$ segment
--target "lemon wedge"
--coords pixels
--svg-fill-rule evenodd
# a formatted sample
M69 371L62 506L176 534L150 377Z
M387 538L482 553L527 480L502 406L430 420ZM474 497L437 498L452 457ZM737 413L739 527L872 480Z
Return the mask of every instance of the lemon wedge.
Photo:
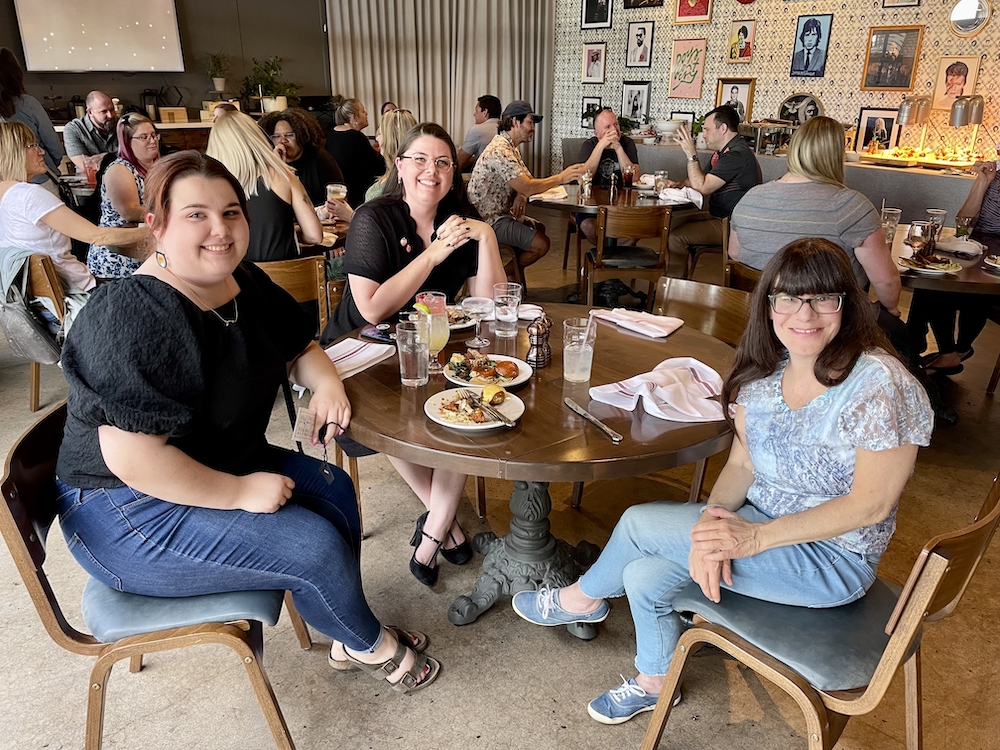
M414 303L414 308L419 311L425 314L430 314L430 308L425 304L420 302Z
M507 393L503 387L496 385L489 385L484 387L482 394L483 401L490 405L496 406L504 402Z

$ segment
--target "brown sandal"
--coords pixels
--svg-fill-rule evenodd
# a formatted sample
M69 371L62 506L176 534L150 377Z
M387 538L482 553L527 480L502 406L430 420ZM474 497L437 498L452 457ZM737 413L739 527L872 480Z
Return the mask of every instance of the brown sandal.
M385 627L385 629L395 634L399 642L411 648L417 653L421 653L425 651L429 644L429 637L420 631L406 630L390 625ZM335 659L331 653L328 657L329 664L334 670L347 672L354 671L358 671L358 667L353 662L348 659Z
M400 664L410 649L401 642L397 641L397 648L392 658L382 663L372 664L361 662L345 652L348 660L358 669L370 675L375 679L387 681L392 689L397 692L410 693L418 691L431 684L439 676L441 669L441 665L437 660L422 653L414 653L415 659L410 669L405 672L400 680L396 682L389 682L389 678L400 669ZM423 674L426 667L427 673Z

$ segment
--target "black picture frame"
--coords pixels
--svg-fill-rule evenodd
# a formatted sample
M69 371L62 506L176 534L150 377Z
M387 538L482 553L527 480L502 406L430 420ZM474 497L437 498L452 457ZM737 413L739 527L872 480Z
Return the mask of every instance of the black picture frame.
M883 148L891 148L898 145L901 129L898 116L898 109L875 107L861 107L859 113L853 150L859 154L864 152L875 133L878 120L882 120L887 142L883 143Z
M794 77L824 78L827 59L827 51L830 47L833 14L809 14L798 17L793 47L793 51L789 76ZM813 37L817 37L815 46L807 49L805 43Z
M671 111L670 116L670 120L681 120L686 122L690 126L694 124L696 117L695 112L687 111Z
M655 7L662 7L664 4L664 0L624 0L624 8L629 9Z
M625 68L651 68L654 43L655 21L649 20L643 21L629 22L627 35ZM641 43L639 37L642 32Z
M581 127L593 131L596 114L600 112L603 106L601 97L593 96L585 96L581 98ZM588 113L592 113L592 116L588 117Z
M622 85L622 105L621 116L626 117L641 124L645 123L648 119L650 106L651 81L624 81Z
M581 22L580 26L581 30L604 28L610 28L612 25L612 11L614 0L581 0Z

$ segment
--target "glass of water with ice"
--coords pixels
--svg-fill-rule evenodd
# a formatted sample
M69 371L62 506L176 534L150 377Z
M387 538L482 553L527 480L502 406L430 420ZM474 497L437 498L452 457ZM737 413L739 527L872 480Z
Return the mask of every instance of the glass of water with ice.
M517 333L519 304L521 300L522 290L522 285L518 283L505 282L493 285L493 298L495 309L495 319L494 330L497 337L502 338L511 338L516 337Z
M590 318L569 318L564 321L563 344L563 373L565 381L578 383L590 381L596 334L596 326L592 323Z

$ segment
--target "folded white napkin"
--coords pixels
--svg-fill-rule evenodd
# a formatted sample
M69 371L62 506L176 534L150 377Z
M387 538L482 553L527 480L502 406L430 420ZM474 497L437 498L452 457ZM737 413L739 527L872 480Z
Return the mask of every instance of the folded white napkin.
M565 187L561 185L538 194L532 195L529 200L533 201L540 200L562 200L568 198L568 193Z
M590 314L594 317L614 323L629 330L655 338L663 338L671 334L683 325L684 321L678 318L655 315L648 313L617 308L612 310L591 310Z
M704 197L702 194L690 187L684 187L680 188L666 188L659 193L659 200L673 204L692 203L696 205L699 209L703 207Z
M519 305L518 314L519 319L527 321L533 320L543 314L543 309L540 305L528 303L523 303Z
M943 251L964 257L976 257L984 251L985 246L977 241L964 237L949 236L938 240L935 247Z
M655 176L650 173L644 173L639 176L637 184L648 186L653 186L655 183Z
M397 348L391 345L374 342L364 342L357 339L346 339L328 347L325 351L336 366L342 381L393 355Z
M609 385L592 387L588 393L592 399L624 409L634 410L641 399L648 414L667 420L682 422L720 421L724 418L721 404L711 398L721 393L722 379L716 371L694 358L683 357L664 360L651 372Z

